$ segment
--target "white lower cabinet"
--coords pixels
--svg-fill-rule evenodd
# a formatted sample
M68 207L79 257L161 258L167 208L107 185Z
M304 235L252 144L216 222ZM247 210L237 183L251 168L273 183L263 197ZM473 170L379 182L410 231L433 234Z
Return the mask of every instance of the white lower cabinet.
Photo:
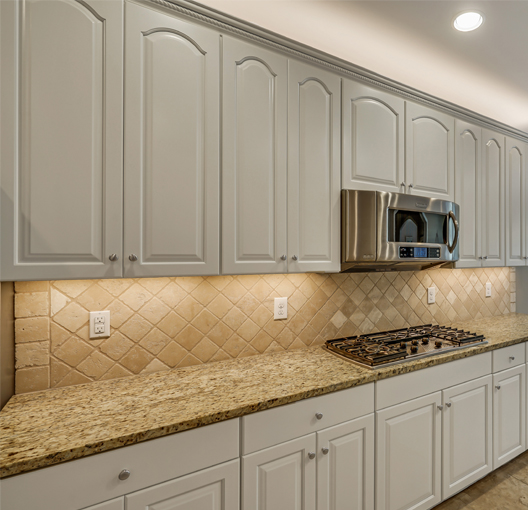
M525 436L526 430L525 426L526 410L525 387L526 368L524 364L514 368L493 374L493 467L496 468L504 464L520 454L525 450L526 440Z
M82 510L124 510L124 497L120 497L109 501L85 508Z
M132 494L125 496L127 510L161 509L166 510L237 510L239 506L239 459L193 473L183 477L150 487ZM113 507L108 507L108 510L113 510Z

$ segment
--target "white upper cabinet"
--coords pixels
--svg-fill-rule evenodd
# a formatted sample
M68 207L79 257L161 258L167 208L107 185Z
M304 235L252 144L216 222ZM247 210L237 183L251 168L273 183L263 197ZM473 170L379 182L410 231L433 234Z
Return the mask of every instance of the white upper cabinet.
M1 38L2 56L2 212L2 280L117 277L122 275L121 261L110 255L121 257L122 219L122 43L123 5L119 1L105 2L94 0L22 0L18 2L2 2Z
M481 214L483 223L481 228L482 238L482 249L483 265L488 267L505 265L505 206L504 202L505 190L504 167L505 137L497 133L483 129L482 134L482 199Z
M220 37L216 31L128 2L126 6L125 119L125 215L124 260L125 277L208 274L219 274L219 53Z
M454 118L431 108L406 101L406 181L407 191L414 194L447 200L454 200Z
M463 229L463 234L459 239L459 260L456 267L481 267L481 230L482 226L481 215L481 155L482 129L457 119L455 123L455 152L456 156L455 167L455 201L460 207L460 215L459 222Z
M505 169L506 171L506 208L506 263L509 267L527 264L526 237L527 222L526 217L527 212L526 177L527 159L526 146L523 142L507 137L506 138Z
M222 272L226 274L287 272L287 210L286 197L287 175L287 97L288 63L287 58L257 46L225 36L223 44L223 111L222 254Z
M404 131L405 101L401 98L348 79L343 79L343 104L342 108L343 124L342 151L343 155L342 184L343 189L362 189L395 192L406 192L405 188L401 185L404 181Z
M341 80L339 76L310 65L289 60L288 101L288 272L324 271L337 272L340 266L340 106Z

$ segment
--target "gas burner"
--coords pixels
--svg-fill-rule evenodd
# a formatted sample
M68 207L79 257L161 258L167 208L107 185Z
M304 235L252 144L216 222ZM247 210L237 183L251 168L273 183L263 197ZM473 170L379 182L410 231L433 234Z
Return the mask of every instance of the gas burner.
M443 326L427 324L419 326L332 340L326 342L326 348L363 365L375 367L402 362L408 360L439 354L453 350L487 343L483 336L465 331Z

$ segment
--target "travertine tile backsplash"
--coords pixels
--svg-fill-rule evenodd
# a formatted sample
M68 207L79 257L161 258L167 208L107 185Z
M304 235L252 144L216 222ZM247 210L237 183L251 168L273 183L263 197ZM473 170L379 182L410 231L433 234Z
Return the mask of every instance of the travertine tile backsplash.
M271 352L304 348L331 338L434 322L448 325L451 321L506 314L515 311L515 270L508 268L489 268L390 273L265 275L32 282L16 282L15 291L16 393L20 393L156 371L214 361ZM88 311L111 310L111 335L108 339L90 340L88 334ZM273 321L273 298L288 296L288 320ZM426 288L434 285L437 289L435 305L426 305ZM484 285L488 280L492 284L493 298L484 298Z

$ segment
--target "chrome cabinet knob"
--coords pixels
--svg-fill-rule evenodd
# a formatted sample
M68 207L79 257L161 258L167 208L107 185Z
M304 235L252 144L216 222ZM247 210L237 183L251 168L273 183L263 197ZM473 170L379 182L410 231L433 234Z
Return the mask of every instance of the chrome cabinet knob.
M113 262L118 260L119 259L118 255L114 253L109 256L109 260Z
M412 183L410 184L409 185L408 187L410 188L410 189L414 187Z
M481 256L479 256L478 259L481 260L484 258Z
M293 255L292 258L293 261L297 261L298 259L299 258L295 255Z
M315 414L315 417L319 420L321 420L323 418L323 414L318 412L318 413Z
M446 402L446 405L449 409L451 407L452 403L448 402L447 404Z
M309 452L308 455L309 459L312 460L316 457L316 453L314 452Z
M488 259L488 256L484 256L483 259L486 260Z
M400 187L406 188L404 187L406 187L406 183L405 182L401 182Z
M495 387L498 391L499 389L500 391L501 387L500 385L496 385Z
M284 261L287 259L287 256L285 255L283 255L279 258Z
M125 469L121 471L118 476L119 480L124 480L128 479L131 473L128 469Z
M514 356L510 356L509 359L510 361L514 361L515 359L515 357Z
M444 407L443 405L439 405L437 406L440 411L442 411Z
M133 254L130 254L129 256L129 260L133 262L138 260L138 259L137 255Z
M325 447L323 447L321 451L322 451L323 455L327 455L329 452L329 448Z

